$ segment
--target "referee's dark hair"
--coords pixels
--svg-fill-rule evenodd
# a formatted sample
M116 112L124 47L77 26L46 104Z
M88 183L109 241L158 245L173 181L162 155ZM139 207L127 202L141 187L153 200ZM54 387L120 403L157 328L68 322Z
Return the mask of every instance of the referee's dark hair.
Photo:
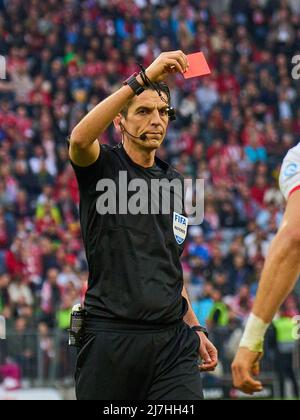
M158 90L162 92L160 93L165 93L167 96L167 100L170 106L171 101L171 97L170 90L168 86L165 82L157 82L152 84L154 85L146 88L146 90L151 90L156 91ZM129 101L127 105L122 109L121 114L124 118L126 118L128 113L128 110L131 105L133 101L132 99L131 101Z

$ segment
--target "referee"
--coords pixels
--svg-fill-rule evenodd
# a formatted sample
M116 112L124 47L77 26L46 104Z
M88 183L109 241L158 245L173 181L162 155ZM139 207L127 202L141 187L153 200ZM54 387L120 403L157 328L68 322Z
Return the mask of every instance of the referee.
M120 89L96 106L71 132L69 152L80 190L80 217L82 232L89 268L89 282L85 302L85 326L75 372L77 399L82 400L199 400L203 398L198 359L202 360L200 371L213 371L217 364L217 351L208 339L205 329L201 327L192 309L184 286L180 256L183 251L185 235L179 224L188 220L182 215L174 216L174 208L167 214L151 214L150 211L135 215L118 212L99 213L97 202L99 195L98 183L103 179L113 181L118 185L126 178L127 182L138 179L149 183L153 180L169 180L179 179L183 184L183 178L165 162L155 156L157 150L163 142L169 121L174 114L170 104L170 92L164 81L170 73L184 73L188 66L187 56L181 51L163 53L145 70L131 76ZM112 122L122 136L122 143L115 147L99 144L98 139ZM176 222L179 234L178 238L174 229Z

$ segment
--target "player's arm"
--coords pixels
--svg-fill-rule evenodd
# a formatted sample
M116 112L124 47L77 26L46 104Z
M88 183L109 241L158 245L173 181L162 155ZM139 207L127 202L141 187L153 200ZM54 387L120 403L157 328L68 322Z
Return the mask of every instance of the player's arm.
M88 166L95 162L99 156L100 152L100 148L98 140L97 140L118 115L121 111L135 95L132 89L127 85L121 87L118 91L111 95L99 104L83 118L73 130L70 137L70 144L69 153L72 161L79 166ZM184 73L188 66L187 56L181 51L164 52L147 68L146 73L148 78L153 82L162 81L171 73L177 72ZM142 79L139 74L137 81L143 86L144 84Z
M300 205L300 190L294 192L289 198L282 225L272 244L265 266L253 310L254 314L268 324L271 323L277 311L293 289L300 273L300 215L299 211Z
M218 363L218 353L216 349L212 343L208 340L204 333L200 332L197 332L200 338L201 344L199 350L199 354L202 360L201 371L213 371L216 367ZM185 323L191 327L194 326L199 326L200 324L193 310L185 285L182 292L182 296L187 300L189 309L184 318Z
M300 273L300 216L299 212L300 200L300 191L298 190L289 197L282 225L273 242L266 260L252 314L249 319L242 339L238 353L232 366L234 383L236 387L248 393L252 393L261 390L261 383L253 379L252 375L259 375L259 361L263 352L264 337L268 327L281 305L293 289Z

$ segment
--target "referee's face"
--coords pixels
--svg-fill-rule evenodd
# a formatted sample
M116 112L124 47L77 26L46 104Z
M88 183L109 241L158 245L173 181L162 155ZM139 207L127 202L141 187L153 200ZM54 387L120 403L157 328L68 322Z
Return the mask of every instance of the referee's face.
M146 140L135 139L132 137L129 138L130 141L135 143L140 147L150 150L158 149L162 143L165 137L169 120L167 112L168 105L163 102L155 91L149 90L145 90L142 94L134 98L129 107L126 118L123 118L126 128L131 134L138 137L144 134L146 135ZM166 100L167 100L167 96L163 94Z

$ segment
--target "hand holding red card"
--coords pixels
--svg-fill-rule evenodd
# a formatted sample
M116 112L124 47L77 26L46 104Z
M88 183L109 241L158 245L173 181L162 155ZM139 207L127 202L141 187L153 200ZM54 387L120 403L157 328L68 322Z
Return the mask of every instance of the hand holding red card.
M187 55L189 66L188 70L184 73L183 74L184 78L187 79L194 77L199 77L211 74L211 71L204 55L202 52L201 52L193 54Z

